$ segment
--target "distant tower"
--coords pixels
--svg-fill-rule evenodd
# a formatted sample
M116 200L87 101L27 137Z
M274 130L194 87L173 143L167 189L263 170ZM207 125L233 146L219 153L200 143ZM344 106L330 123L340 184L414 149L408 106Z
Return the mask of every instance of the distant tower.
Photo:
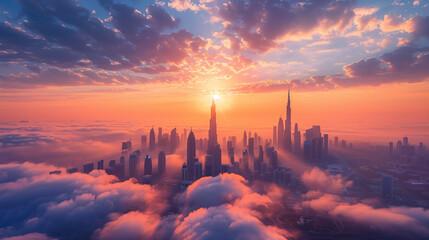
M141 149L140 149L142 152L143 153L145 152L147 145L147 137L146 135L142 135L141 138Z
M283 145L285 150L291 152L292 148L291 131L291 116L290 97L290 88L288 91L288 99L286 113L285 127L284 136L284 140Z
M172 129L170 136L170 149L171 153L174 153L176 149L177 145L177 135L176 128Z
M97 162L97 169L99 170L103 170L104 168L104 160L101 160Z
M188 171L186 163L183 163L181 171L182 181L187 181L188 179Z
M187 141L187 164L188 174L188 178L187 180L193 181L194 179L194 163L196 155L196 151L195 136L191 128Z
M163 145L161 144L162 142L162 127L159 127L158 130L158 145Z
M164 151L160 151L158 155L158 173L161 175L165 173L166 171L166 156Z
M270 166L272 170L274 170L278 168L278 160L277 151L274 150L270 155L269 163L269 167Z
M273 126L273 145L276 146L277 146L277 126Z
M246 149L247 147L247 136L246 131L244 131L243 138L243 148Z
M201 178L202 176L202 163L200 162L198 162L198 158L195 158L194 163L194 179L197 180Z
M294 132L294 151L297 155L298 154L301 152L301 134L299 130L298 129L298 125L296 122Z
M208 151L212 152L214 149L216 144L218 144L217 139L217 133L216 114L216 107L214 99L212 101L211 112L210 125L209 132L208 147ZM189 166L188 167L189 169Z
M221 159L221 149L219 144L216 144L215 147L213 157L214 155L213 161L212 176L216 176L220 174L221 172L221 166L222 168Z
M254 138L250 137L249 139L248 148L249 155L253 160L254 156L254 147L255 143L254 142Z
M153 127L150 131L149 146L149 150L152 151L155 149L155 133Z
M136 152L131 153L129 159L129 177L132 178L132 177L137 178L138 176L139 166L140 164L139 155L136 150Z
M328 155L329 151L328 153L328 142L329 144L328 134L324 134L323 140L324 150L324 154L327 155Z
M152 160L150 155L146 155L145 159L144 168L144 175L152 175Z
M408 142L408 137L406 136L404 137L403 138L403 144L404 146L408 146L409 145Z
M281 117L279 118L278 127L278 132L277 136L278 140L278 146L281 147L283 146L284 136L284 130L283 121Z

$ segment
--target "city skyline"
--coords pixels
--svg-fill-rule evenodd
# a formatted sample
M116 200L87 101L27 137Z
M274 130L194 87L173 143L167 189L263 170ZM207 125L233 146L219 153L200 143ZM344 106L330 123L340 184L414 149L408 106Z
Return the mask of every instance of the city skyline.
M429 234L429 0L71 0L2 0L0 4L0 240L340 240L428 240Z

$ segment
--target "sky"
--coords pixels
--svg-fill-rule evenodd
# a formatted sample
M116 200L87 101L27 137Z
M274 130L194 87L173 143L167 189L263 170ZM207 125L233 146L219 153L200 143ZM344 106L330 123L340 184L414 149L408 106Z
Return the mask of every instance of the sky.
M428 141L429 83L429 1L391 1L223 1L219 0L125 1L101 0L95 1L5 0L0 5L0 121L4 123L20 121L105 121L132 122L141 126L171 126L208 128L210 99L215 91L220 97L218 103L219 129L235 129L237 135L246 128L255 128L267 137L280 116L285 117L287 89L292 91L292 123L297 122L302 130L319 123L327 132L362 140L364 135L378 136L381 143L406 134L416 142Z

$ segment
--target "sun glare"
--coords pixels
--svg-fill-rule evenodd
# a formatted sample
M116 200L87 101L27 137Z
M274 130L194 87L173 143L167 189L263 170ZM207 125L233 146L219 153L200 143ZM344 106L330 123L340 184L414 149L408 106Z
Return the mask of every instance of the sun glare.
M214 100L219 100L220 98L221 97L217 94L214 94L213 97Z

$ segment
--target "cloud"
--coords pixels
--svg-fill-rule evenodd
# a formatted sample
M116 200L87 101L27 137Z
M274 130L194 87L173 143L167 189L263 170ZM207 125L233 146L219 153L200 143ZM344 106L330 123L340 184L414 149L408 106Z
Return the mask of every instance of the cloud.
M248 48L261 52L265 52L277 47L282 40L287 39L294 39L307 38L313 34L336 31L343 32L350 23L354 15L353 9L354 5L354 1L309 1L305 2L283 1L249 1L245 2L236 0L230 1L218 1L216 7L218 15L224 22L224 31L230 35L236 36L243 41Z
M183 11L188 10L188 9L192 11L196 12L201 8L196 4L194 3L190 0L173 0L167 4L169 5L168 6L172 8L177 10L178 11Z
M302 181L308 188L313 189L327 191L331 192L334 191L340 191L346 187L352 186L352 181L348 181L344 179L341 175L332 175L327 172L315 167L310 171L306 171L302 174L301 179Z
M95 230L103 228L99 234L110 233L124 229L120 222L124 219L142 218L141 214L147 214L155 220L154 215L159 215L165 208L165 201L161 193L148 185L135 184L132 180L119 183L115 176L108 175L103 171L94 170L91 174L76 173L72 174L65 174L62 168L63 174L57 175L49 175L48 172L59 168L49 165L28 163L16 164L10 164L0 165L0 172L2 177L0 183L0 225L2 237L17 236L37 232L50 237L65 239L89 239ZM144 225L148 230L139 230L146 233L151 231L151 225ZM112 220L112 214L119 216Z
M46 235L38 233L30 233L28 234L23 235L19 236L16 236L12 237L2 238L2 240L26 240L30 239L33 240L54 240L54 238L47 237Z
M378 59L374 58L367 58L369 59L364 59L346 66L343 68L348 76L351 77L357 77L374 76L379 74L383 72L380 66L381 62Z
M422 208L396 207L382 208L375 208L369 205L362 203L357 203L353 204L342 201L338 196L320 193L321 194L313 194L309 198L311 199L303 202L303 206L313 209L315 211L322 213L326 213L335 217L342 217L360 223L371 225L395 234L395 237L406 238L414 238L418 239L428 235L429 231L428 225L429 221L429 211Z
M225 205L217 207L202 208L190 213L177 227L174 232L173 239L193 239L198 240L221 239L229 240L238 239L265 239L269 240L286 239L285 235L287 235L286 231L270 226L263 225L258 218L249 213L248 209L238 207L229 205Z
M79 5L74 0L56 1L48 1L23 0L19 2L21 12L19 16L23 20L18 26L5 22L0 23L0 39L1 43L0 50L7 54L1 54L0 61L8 62L12 61L31 62L35 64L46 64L57 67L66 68L95 68L109 70L123 70L130 69L144 65L149 66L156 66L162 64L181 63L188 55L188 51L198 51L202 40L183 30L166 34L162 31L177 28L180 21L168 14L162 6L152 4L147 7L145 15L139 11L124 4L111 1L99 1L111 15L107 22L113 25L113 29L104 21L93 15L91 11ZM33 67L31 71L37 70Z

